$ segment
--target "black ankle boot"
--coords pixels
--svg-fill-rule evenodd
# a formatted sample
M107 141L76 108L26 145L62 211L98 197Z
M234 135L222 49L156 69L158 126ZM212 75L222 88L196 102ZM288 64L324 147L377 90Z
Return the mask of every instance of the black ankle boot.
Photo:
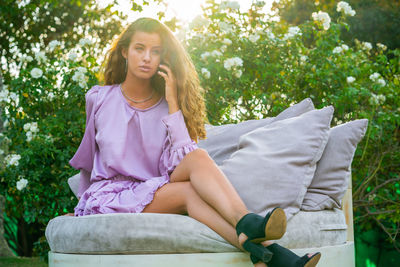
M251 253L250 257L253 264L257 263L257 262L261 261L268 264L268 267L312 267L316 266L321 256L320 252L315 253L309 258L307 254L301 257L297 256L297 255L288 249L283 247L275 243L265 248L273 253L272 259L265 261L254 253Z
M284 212L281 208L275 208L264 217L254 213L249 213L242 217L238 222L236 226L236 231L238 236L243 232L248 238L243 244L243 248L247 251L254 255L265 262L267 262L271 259L272 255L271 251L270 251L260 244L256 244L266 240L271 240L280 239L284 234L286 230L286 216Z
M248 238L248 239L255 243L259 243L268 240L273 240L280 239L284 234L286 230L287 221L286 220L286 216L283 209L277 207L268 213L264 218L257 214L253 213L249 213L244 216L240 219L236 225L236 231L238 236L243 232Z

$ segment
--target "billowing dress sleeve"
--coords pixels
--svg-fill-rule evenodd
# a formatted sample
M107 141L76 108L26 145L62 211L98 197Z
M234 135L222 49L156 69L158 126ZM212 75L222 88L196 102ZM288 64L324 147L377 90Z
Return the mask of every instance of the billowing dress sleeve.
M191 139L186 126L182 112L179 110L171 114L169 114L161 119L165 126L167 130L167 136L164 142L163 147L163 151L161 157L160 156L159 168L161 175L168 175L168 177L184 157L188 153L198 148L198 147L195 141Z
M95 139L95 124L94 120L95 114L95 106L99 87L94 85L85 95L86 105L86 125L85 132L79 147L69 163L72 167L78 170L80 169L80 179L78 192L77 197L80 198L81 196L87 189L91 185L90 178L93 167L95 150L96 146Z

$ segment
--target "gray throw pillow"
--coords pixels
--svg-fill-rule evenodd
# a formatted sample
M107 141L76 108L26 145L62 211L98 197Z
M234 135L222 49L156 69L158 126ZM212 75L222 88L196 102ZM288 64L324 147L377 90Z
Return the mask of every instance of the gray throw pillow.
M71 190L74 194L76 196L78 196L79 188L80 179L80 175L82 170L80 172L69 178L68 177L68 181L67 181Z
M278 206L284 209L288 219L299 211L308 187L314 175L317 162L321 157L328 139L331 120L334 110L332 105L324 108L312 110L299 116L274 122L254 130L240 137L237 151L233 153L229 159L225 160L220 167L235 188L249 210L263 216L271 209Z
M215 161L217 165L221 165L224 160L229 158L233 152L237 151L237 147L240 136L260 127L267 125L275 121L281 120L297 116L314 109L314 106L310 98L306 98L300 102L286 109L275 117L269 117L257 120L249 120L235 124L228 124L217 126L206 124L205 126L207 133L207 138L204 140L199 140L198 145L201 148L205 149L213 160Z
M317 164L316 172L303 201L301 209L308 211L314 211L326 209L341 208L341 201L348 187L349 181L351 174L351 165L357 145L365 134L368 124L368 119L359 119L342 124L331 128L328 142L320 160Z

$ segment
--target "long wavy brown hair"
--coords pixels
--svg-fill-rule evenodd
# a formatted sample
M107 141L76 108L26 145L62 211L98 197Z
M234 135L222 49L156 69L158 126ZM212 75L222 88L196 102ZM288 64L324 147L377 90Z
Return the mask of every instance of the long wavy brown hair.
M136 20L126 28L112 44L111 48L107 52L101 68L101 75L100 80L105 85L110 85L122 83L126 79L125 60L121 52L123 48L128 49L132 37L136 32L157 33L161 36L162 48L161 61L167 63L175 76L177 84L178 105L182 112L190 136L197 144L199 139L206 139L206 133L204 123L209 123L207 118L204 97L204 90L200 85L199 79L194 65L190 57L180 42L176 38L167 26L155 19L143 17ZM163 78L156 74L151 79L151 85L158 93L165 97L165 83Z

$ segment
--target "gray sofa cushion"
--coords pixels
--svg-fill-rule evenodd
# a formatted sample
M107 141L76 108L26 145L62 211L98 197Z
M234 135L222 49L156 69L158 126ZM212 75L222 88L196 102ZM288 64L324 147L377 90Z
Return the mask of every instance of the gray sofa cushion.
M337 208L341 208L341 201L348 187L349 183L351 165L357 145L365 134L368 123L368 119L359 119L342 124L331 128L329 139L321 158L317 164L315 174L304 198L301 209L306 210L319 210Z
M52 252L65 253L92 254L150 254L173 253L222 252L231 252L240 251L204 224L188 216L173 214L145 213L114 213L110 214L100 214L77 217L69 216L59 216L50 220L46 228L45 235ZM276 242L289 248L319 247L342 244L346 242L346 226L344 214L340 209L315 212L300 212L289 221L286 234Z
M275 117L269 117L258 120L249 120L235 124L227 124L216 126L206 124L207 139L203 140L199 140L198 145L201 148L205 149L213 160L215 161L217 165L221 165L223 161L229 158L233 152L237 151L239 139L242 135L261 127L265 126L273 122L289 118L298 116L306 112L314 109L314 106L310 98L306 98L300 102L289 107Z
M237 151L232 154L230 158L224 161L220 168L233 185L248 209L252 212L265 216L268 211L277 206L283 208L288 219L299 211L308 187L313 178L317 162L320 158L328 140L330 125L334 109L331 105L325 108L309 111L299 116L277 121L254 130L240 137Z

